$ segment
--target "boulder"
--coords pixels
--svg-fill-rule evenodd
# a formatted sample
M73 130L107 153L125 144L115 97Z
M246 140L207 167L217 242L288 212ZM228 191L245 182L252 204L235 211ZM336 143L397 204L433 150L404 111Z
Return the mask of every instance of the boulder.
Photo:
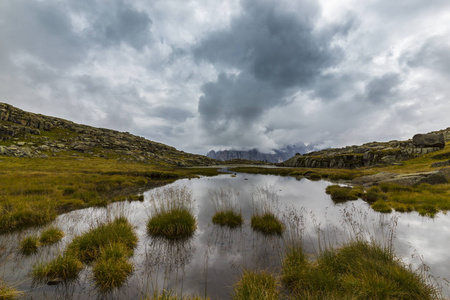
M423 148L430 147L437 147L443 149L445 146L445 142L444 135L441 133L431 133L427 134L418 134L414 135L412 141L414 146L417 147Z

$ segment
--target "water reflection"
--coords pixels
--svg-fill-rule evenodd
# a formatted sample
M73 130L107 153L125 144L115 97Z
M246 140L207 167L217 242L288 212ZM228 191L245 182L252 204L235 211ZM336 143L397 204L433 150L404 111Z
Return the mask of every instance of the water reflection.
M76 299L141 299L147 295L152 295L154 290L172 289L185 295L209 296L213 299L229 299L232 286L244 269L264 269L278 271L286 244L301 238L306 252L313 253L324 247L340 244L351 236L362 236L367 239L383 239L389 242L392 238L397 254L414 269L420 267L423 260L430 267L433 275L450 278L450 257L448 235L450 228L450 217L441 213L433 219L421 217L417 213L383 214L375 212L362 200L335 204L325 192L328 181L315 182L287 177L239 174L235 178L228 174L210 178L177 181L172 185L189 187L195 200L194 214L198 222L198 228L192 238L179 242L150 238L146 232L146 223L151 213L150 197L155 190L146 191L144 202L130 202L115 203L105 208L91 208L72 212L58 217L54 224L63 229L66 235L60 243L40 249L37 254L27 257L18 254L17 250L21 239L28 235L41 233L45 228L31 229L18 233L0 236L0 274L7 282L15 283L17 289L24 291L28 298L39 299L59 298ZM136 228L139 242L132 260L136 269L124 287L107 295L98 294L93 287L90 267L86 267L77 281L69 284L56 286L34 285L28 276L33 264L38 261L49 261L64 249L74 236L101 222L111 219L117 215L125 215ZM253 232L249 223L254 210L252 199L256 187L273 186L278 199L276 207L279 216L287 227L283 237L265 235ZM214 204L210 197L209 190L222 187L231 188L239 192L237 197L245 222L242 227L232 229L212 224L211 219L214 213Z

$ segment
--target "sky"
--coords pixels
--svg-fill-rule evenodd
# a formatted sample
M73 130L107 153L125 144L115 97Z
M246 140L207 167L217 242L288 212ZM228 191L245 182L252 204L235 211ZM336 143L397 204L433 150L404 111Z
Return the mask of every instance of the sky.
M132 0L0 0L0 100L25 110L66 119L79 123L128 132L193 153L205 154L212 149L258 149L263 152L300 142L316 144L318 148L337 147L375 141L404 140L414 135L450 127L450 0L220 0Z

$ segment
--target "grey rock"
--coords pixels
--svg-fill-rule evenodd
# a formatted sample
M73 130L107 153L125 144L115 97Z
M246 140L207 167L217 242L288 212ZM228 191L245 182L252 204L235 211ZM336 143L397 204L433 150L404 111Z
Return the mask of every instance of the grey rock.
M414 135L412 141L414 146L423 148L430 147L437 147L442 149L445 147L445 143L444 134L440 133L430 133L428 134L418 134Z
M431 167L439 167L450 166L450 160L446 161L433 163L432 162Z

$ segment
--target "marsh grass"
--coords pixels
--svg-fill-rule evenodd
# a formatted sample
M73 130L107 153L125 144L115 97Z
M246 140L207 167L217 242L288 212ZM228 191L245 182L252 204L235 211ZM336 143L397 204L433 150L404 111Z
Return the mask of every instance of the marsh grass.
M4 282L0 279L0 299L5 300L11 300L20 298L23 294L23 293L18 291L14 288Z
M239 281L234 285L232 299L235 300L278 300L280 295L279 288L279 283L274 275L266 271L249 271L245 270Z
M337 249L328 249L319 254L316 261L310 261L301 248L292 248L287 251L283 264L281 278L283 285L298 298L313 299L433 299L440 298L436 289L423 276L407 268L393 253L391 249L381 246L377 243L360 240L354 240Z
M274 234L281 235L285 229L284 225L281 221L278 216L278 197L276 192L273 186L264 186L262 187L254 187L252 195L252 202L254 213L251 218L251 227L256 231L260 232L264 234Z
M38 252L38 248L40 245L39 238L36 236L28 236L23 239L20 244L20 253L22 253L24 255L30 255Z
M234 228L242 226L244 221L239 203L238 202L238 197L239 193L235 190L231 188L220 187L220 188L213 190L209 190L209 195L213 203L214 207L215 213L212 218L212 223L222 226L226 226L230 228Z
M88 264L93 263L93 278L96 286L102 291L104 291L118 287L123 284L128 275L133 269L133 265L126 260L131 256L138 240L133 227L124 216L115 218L115 219L109 222L103 223L96 227L75 237L67 247L65 251L53 260L47 263L40 262L33 266L32 277L38 281L50 280L56 278L60 278L64 280L75 279L83 268L83 263Z
M150 235L156 237L162 237L170 239L180 239L192 237L197 227L197 222L193 214L193 201L191 191L186 187L171 187L156 191L151 197L152 207L152 212L147 224L147 230Z
M59 241L64 237L64 233L60 228L54 227L50 227L43 231L40 236L39 241L42 245L47 245L55 243Z
M127 197L131 194L141 193L140 189L147 189L170 183L179 178L195 177L199 174L211 176L218 174L217 169L211 168L173 168L158 164L136 163L100 158L59 156L46 159L38 158L19 158L2 156L2 167L0 173L0 233L12 231L33 226L44 225L54 220L60 214L77 209L96 206L104 206L111 202L122 201L129 199L141 201L143 197Z

